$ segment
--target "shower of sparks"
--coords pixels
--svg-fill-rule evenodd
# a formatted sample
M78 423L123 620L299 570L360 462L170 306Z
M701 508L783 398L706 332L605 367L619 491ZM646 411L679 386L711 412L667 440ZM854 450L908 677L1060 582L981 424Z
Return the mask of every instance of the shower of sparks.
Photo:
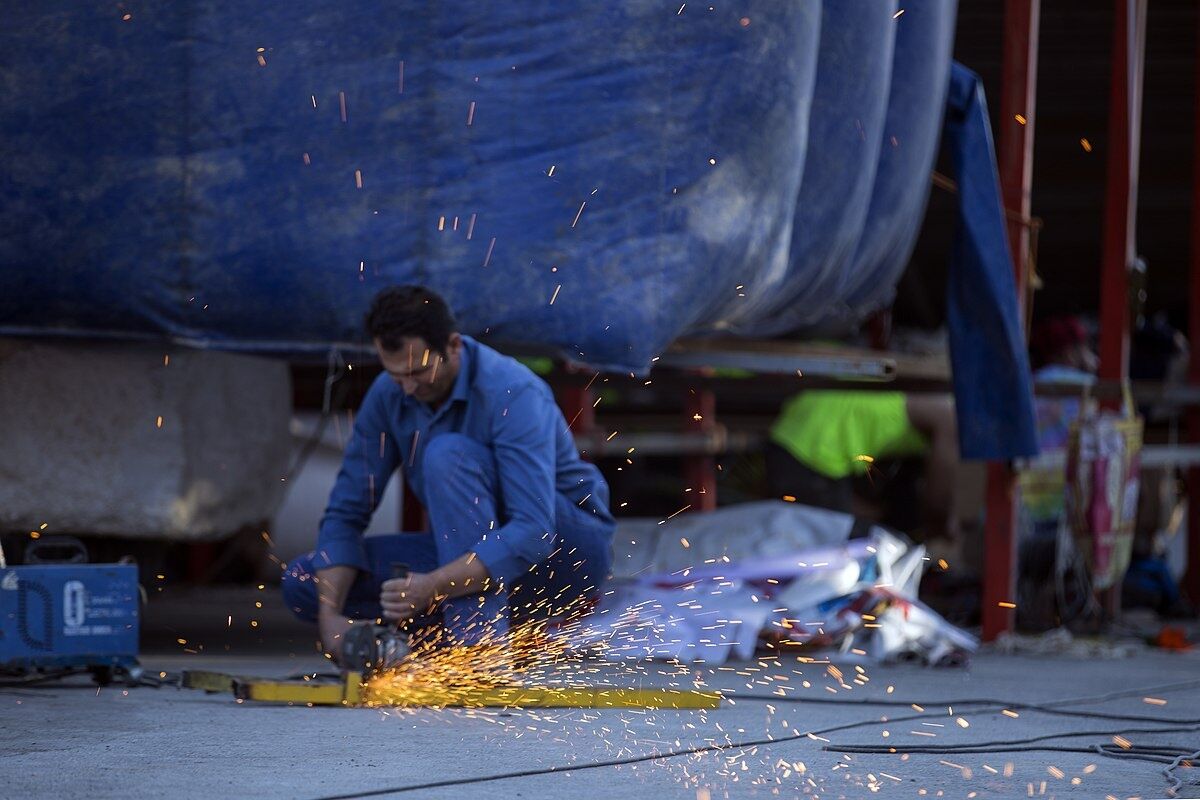
M431 693L445 699L444 706L472 706L472 697L482 690L501 688L564 688L581 686L620 689L643 683L648 674L645 661L606 663L594 657L603 654L606 642L584 649L575 645L580 633L590 622L591 603L586 600L564 600L559 593L551 597L542 596L545 589L533 589L530 602L514 604L523 620L507 627L477 618L455 627L457 636L477 639L477 644L464 645L431 635L415 637L412 653L394 668L374 675L364 687L366 705L377 707L413 705L413 699L426 700ZM656 688L670 690L694 690L703 688L700 678L684 665L678 663L652 671L660 679ZM645 714L645 708L634 713Z
M473 119L475 112L476 105L476 101L472 100L469 104L466 126L470 127L473 123Z
M555 289L551 298L549 302L550 305L553 305L558 296L562 286L561 284L558 284Z
M482 267L487 267L490 262L496 241L496 237L492 237L489 244Z
M571 225L571 228L575 228L581 216L586 205L586 200L581 205Z

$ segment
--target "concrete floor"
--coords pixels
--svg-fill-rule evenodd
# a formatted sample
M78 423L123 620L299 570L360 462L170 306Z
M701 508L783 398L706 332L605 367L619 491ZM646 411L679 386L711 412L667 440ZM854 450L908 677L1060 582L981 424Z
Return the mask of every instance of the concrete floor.
M866 666L867 685L843 690L823 663L755 662L702 672L708 685L729 690L732 700L716 711L414 711L238 705L229 697L181 690L70 685L0 690L0 797L116 798L135 797L210 798L453 797L477 793L562 800L602 797L709 798L778 796L1004 798L1013 797L1164 797L1166 784L1158 765L1077 753L1023 752L962 755L844 755L826 744L952 744L1006 740L1077 730L1093 734L1050 743L1075 746L1108 743L1118 729L1162 727L1157 723L1092 720L1018 710L1017 718L961 702L974 698L1038 704L1129 690L1127 699L1076 704L1070 708L1200 721L1200 655L1150 652L1128 660L1088 660L982 655L967 670ZM201 667L273 676L321 668L309 631L288 618L271 590L208 590L156 595L146 613L143 663L154 671ZM796 732L817 732L820 736L617 766L587 767L590 762L619 760L699 745L786 737ZM1167 734L1126 733L1134 744L1165 743L1200 748L1200 731ZM648 686L669 680L667 668L642 666L618 678ZM406 787L441 781L479 779L535 769L555 772L404 791ZM922 708L865 706L853 702L871 697L921 703ZM781 691L804 702L737 700L737 696ZM854 665L838 663L850 681ZM1166 700L1166 705L1147 704L1142 697ZM1192 687L1164 688L1189 680Z

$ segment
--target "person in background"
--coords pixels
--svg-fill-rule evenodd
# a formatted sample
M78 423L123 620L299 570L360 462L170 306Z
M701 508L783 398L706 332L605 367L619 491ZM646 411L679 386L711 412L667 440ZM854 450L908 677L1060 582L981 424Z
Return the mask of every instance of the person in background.
M1019 473L1019 485L1021 529L1018 563L1018 625L1024 629L1041 630L1055 626L1060 611L1055 586L1056 576L1068 574L1057 566L1061 556L1058 537L1065 513L1065 471L1061 464L1049 467L1034 466ZM1076 316L1058 316L1045 319L1034 327L1030 340L1030 354L1035 382L1083 387L1094 384L1098 360L1085 325ZM1067 396L1036 396L1035 403L1039 451L1043 455L1066 454L1071 427L1083 409L1083 400L1078 394Z
M1172 570L1170 550L1182 547L1185 510L1180 490L1181 472L1177 465L1163 465L1156 468L1142 467L1137 522L1131 562L1125 576L1122 591L1122 603L1125 608L1149 608L1165 619L1191 618L1196 616L1196 606L1184 594L1176 580L1177 568ZM1132 337L1129 369L1131 381L1155 381L1167 388L1186 384L1191 347L1183 333L1171 325L1165 314L1159 313L1148 318L1140 317ZM1174 442L1173 432L1152 425L1177 419L1184 409L1173 403L1161 401L1142 406L1139 410L1147 421L1147 441L1158 434L1157 444Z
M958 524L954 501L955 468L959 460L954 401L949 396L908 394L894 391L846 391L812 390L800 393L786 402L771 430L766 452L767 479L771 494L809 505L853 514L853 478L867 474L876 459L924 456L926 461L923 512L925 536L957 540Z
M1099 360L1091 345L1088 333L1081 320L1074 316L1059 316L1045 320L1036 326L1031 337L1030 350L1035 382L1063 384L1090 385L1094 383ZM1036 401L1039 449L1043 452L1065 449L1071 423L1078 417L1081 409L1081 400L1077 397L1039 397Z

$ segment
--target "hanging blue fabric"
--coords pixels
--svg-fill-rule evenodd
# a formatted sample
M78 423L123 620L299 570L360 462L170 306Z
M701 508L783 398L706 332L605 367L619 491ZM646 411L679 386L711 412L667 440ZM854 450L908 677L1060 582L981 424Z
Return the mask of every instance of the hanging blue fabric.
M956 62L952 67L943 140L949 148L958 185L959 215L947 286L950 351L956 400L961 454L966 459L1004 460L1038 454L1031 374L1021 326L986 102L980 77Z

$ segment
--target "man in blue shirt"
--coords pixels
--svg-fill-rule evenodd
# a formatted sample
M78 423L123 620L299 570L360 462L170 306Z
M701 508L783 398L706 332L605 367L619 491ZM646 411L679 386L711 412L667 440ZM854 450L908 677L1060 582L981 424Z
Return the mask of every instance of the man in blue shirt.
M451 642L472 643L507 629L511 614L556 613L570 604L595 595L609 571L614 521L608 507L608 487L596 467L580 459L567 425L548 386L523 365L458 332L453 315L441 297L422 286L398 286L380 291L366 317L366 327L385 371L374 381L360 408L320 529L316 549L285 567L282 589L287 604L299 617L317 622L323 647L334 656L353 620L382 618L400 624L417 619L441 622ZM432 532L363 537L363 533L391 475L399 467L428 512ZM391 579L391 564L401 562L410 569L408 577Z

